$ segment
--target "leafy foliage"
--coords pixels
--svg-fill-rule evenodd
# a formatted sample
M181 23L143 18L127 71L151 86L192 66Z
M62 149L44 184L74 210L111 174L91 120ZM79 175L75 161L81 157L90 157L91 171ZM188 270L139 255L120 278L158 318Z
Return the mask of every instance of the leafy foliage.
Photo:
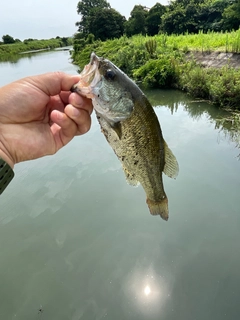
M96 41L85 45L81 52L77 52L73 55L75 63L82 67L89 62L89 58L92 51L96 52L97 55L107 57L121 69L131 77L147 86L152 87L178 88L187 92L194 97L208 99L214 103L222 107L230 107L233 109L240 109L240 70L231 68L228 66L218 69L210 68L204 68L197 64L192 57L190 60L185 58L185 52L193 49L201 51L218 50L220 49L230 51L238 42L240 47L240 29L239 31L228 33L217 33L209 32L205 34L201 32L199 34L173 35L169 36L162 34L152 37L137 35L130 38L123 36L118 39L103 41Z
M81 15L81 20L75 24L78 26L78 31L81 32L86 35L86 34L90 33L90 27L91 21L98 13L100 11L103 9L107 9L111 8L110 4L105 0L82 0L78 2L77 7L77 13Z
M2 38L4 44L10 44L15 43L15 42L14 38L7 34L8 35L3 35Z
M134 72L134 78L142 81L143 85L148 87L159 88L172 87L175 82L177 74L176 69L176 65L174 59L174 57L170 56L163 55L158 57L158 60L154 60L152 59L146 62L146 64L141 67Z
M128 20L125 24L125 32L127 36L131 36L137 34L146 34L146 18L148 13L146 7L144 7L141 5L135 5L133 9L130 14L130 18Z
M79 32L86 38L89 33L93 33L96 39L110 39L114 37L118 37L124 33L129 37L138 34L153 36L159 33L175 34L179 35L187 32L192 34L201 31L205 33L211 31L226 31L237 30L240 25L240 0L172 0L165 6L157 2L153 7L148 8L139 4L134 6L131 12L128 20L115 11L106 0L83 0L78 2L77 11L81 16L81 20L76 23ZM109 19L106 19L106 12L108 13ZM122 25L122 21L124 21L124 31Z
M238 29L240 22L240 0L235 1L227 0L191 0L187 1L183 0L177 0L171 2L162 18L161 30L169 34L179 34L187 32L192 33L196 33L201 30L205 32L209 31L234 30Z
M15 43L9 44L4 44L0 45L0 61L4 61L11 60L17 61L20 57L19 53L21 53L33 50L50 49L61 47L72 44L72 39L70 38L62 38L58 37L58 39L37 40L31 39L25 39L23 42L19 41L15 41Z
M166 6L161 5L160 3L156 3L149 11L147 15L146 22L146 26L147 34L151 36L158 34L162 19L162 15L166 12Z
M146 41L145 45L147 50L151 57L155 57L154 56L156 52L157 46L157 41L154 39L148 39L150 40Z
M118 38L123 35L125 18L119 13L115 10L113 9L109 9L105 9L99 10L99 12L91 18L89 28L90 33L94 34L95 38L104 41L108 39L117 38Z
M237 1L231 1L229 6L228 6L224 9L223 16L225 28L228 30L234 29L235 30L239 28L240 24L240 0L235 0Z

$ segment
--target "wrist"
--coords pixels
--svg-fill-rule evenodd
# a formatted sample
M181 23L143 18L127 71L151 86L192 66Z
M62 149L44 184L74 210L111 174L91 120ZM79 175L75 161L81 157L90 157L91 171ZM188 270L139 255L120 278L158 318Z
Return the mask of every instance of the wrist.
M5 153L1 148L0 151L0 158L4 160L13 170L14 166L14 163L11 159L7 154L8 153Z

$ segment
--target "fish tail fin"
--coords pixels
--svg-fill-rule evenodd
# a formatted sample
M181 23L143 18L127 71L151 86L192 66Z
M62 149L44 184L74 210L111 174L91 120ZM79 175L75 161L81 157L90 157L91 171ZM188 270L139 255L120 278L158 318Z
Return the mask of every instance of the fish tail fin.
M149 208L151 214L154 215L160 215L162 218L163 219L167 221L169 217L168 212L168 200L166 196L165 198L160 201L155 201L148 199L146 201Z

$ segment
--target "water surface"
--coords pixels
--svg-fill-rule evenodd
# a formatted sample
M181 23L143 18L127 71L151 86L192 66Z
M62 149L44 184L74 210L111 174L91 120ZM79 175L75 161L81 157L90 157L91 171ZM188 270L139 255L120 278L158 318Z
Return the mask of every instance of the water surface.
M169 199L170 218L168 222L149 214L142 187L134 188L127 184L119 162L101 133L94 114L92 128L86 135L76 138L56 155L16 165L14 179L1 197L0 226L0 319L83 320L101 319L118 320L160 320L207 320L238 319L240 311L239 301L240 285L240 258L239 254L240 232L240 163L238 159L239 150L228 131L217 128L216 119L225 113L203 102L195 102L181 92L153 90L146 92L154 106L160 121L165 139L178 159L180 170L178 178L174 180L164 177L164 186ZM21 58L16 64L0 63L0 86L23 76L58 70L76 74L77 67L73 66L66 51L41 52L29 58Z

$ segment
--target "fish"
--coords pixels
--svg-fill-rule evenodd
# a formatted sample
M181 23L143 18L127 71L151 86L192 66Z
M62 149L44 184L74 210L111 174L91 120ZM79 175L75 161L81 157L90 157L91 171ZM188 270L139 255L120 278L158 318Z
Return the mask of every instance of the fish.
M131 185L135 186L141 184L146 194L146 200L150 213L155 216L160 215L166 222L169 218L168 199L164 189L163 183L162 172L171 178L176 178L179 170L179 166L176 158L164 140L160 124L157 116L152 106L146 96L136 83L108 59L97 56L93 51L89 62L83 69L80 74L80 79L78 83L73 86L72 91L91 99L102 132L120 161L127 181Z

